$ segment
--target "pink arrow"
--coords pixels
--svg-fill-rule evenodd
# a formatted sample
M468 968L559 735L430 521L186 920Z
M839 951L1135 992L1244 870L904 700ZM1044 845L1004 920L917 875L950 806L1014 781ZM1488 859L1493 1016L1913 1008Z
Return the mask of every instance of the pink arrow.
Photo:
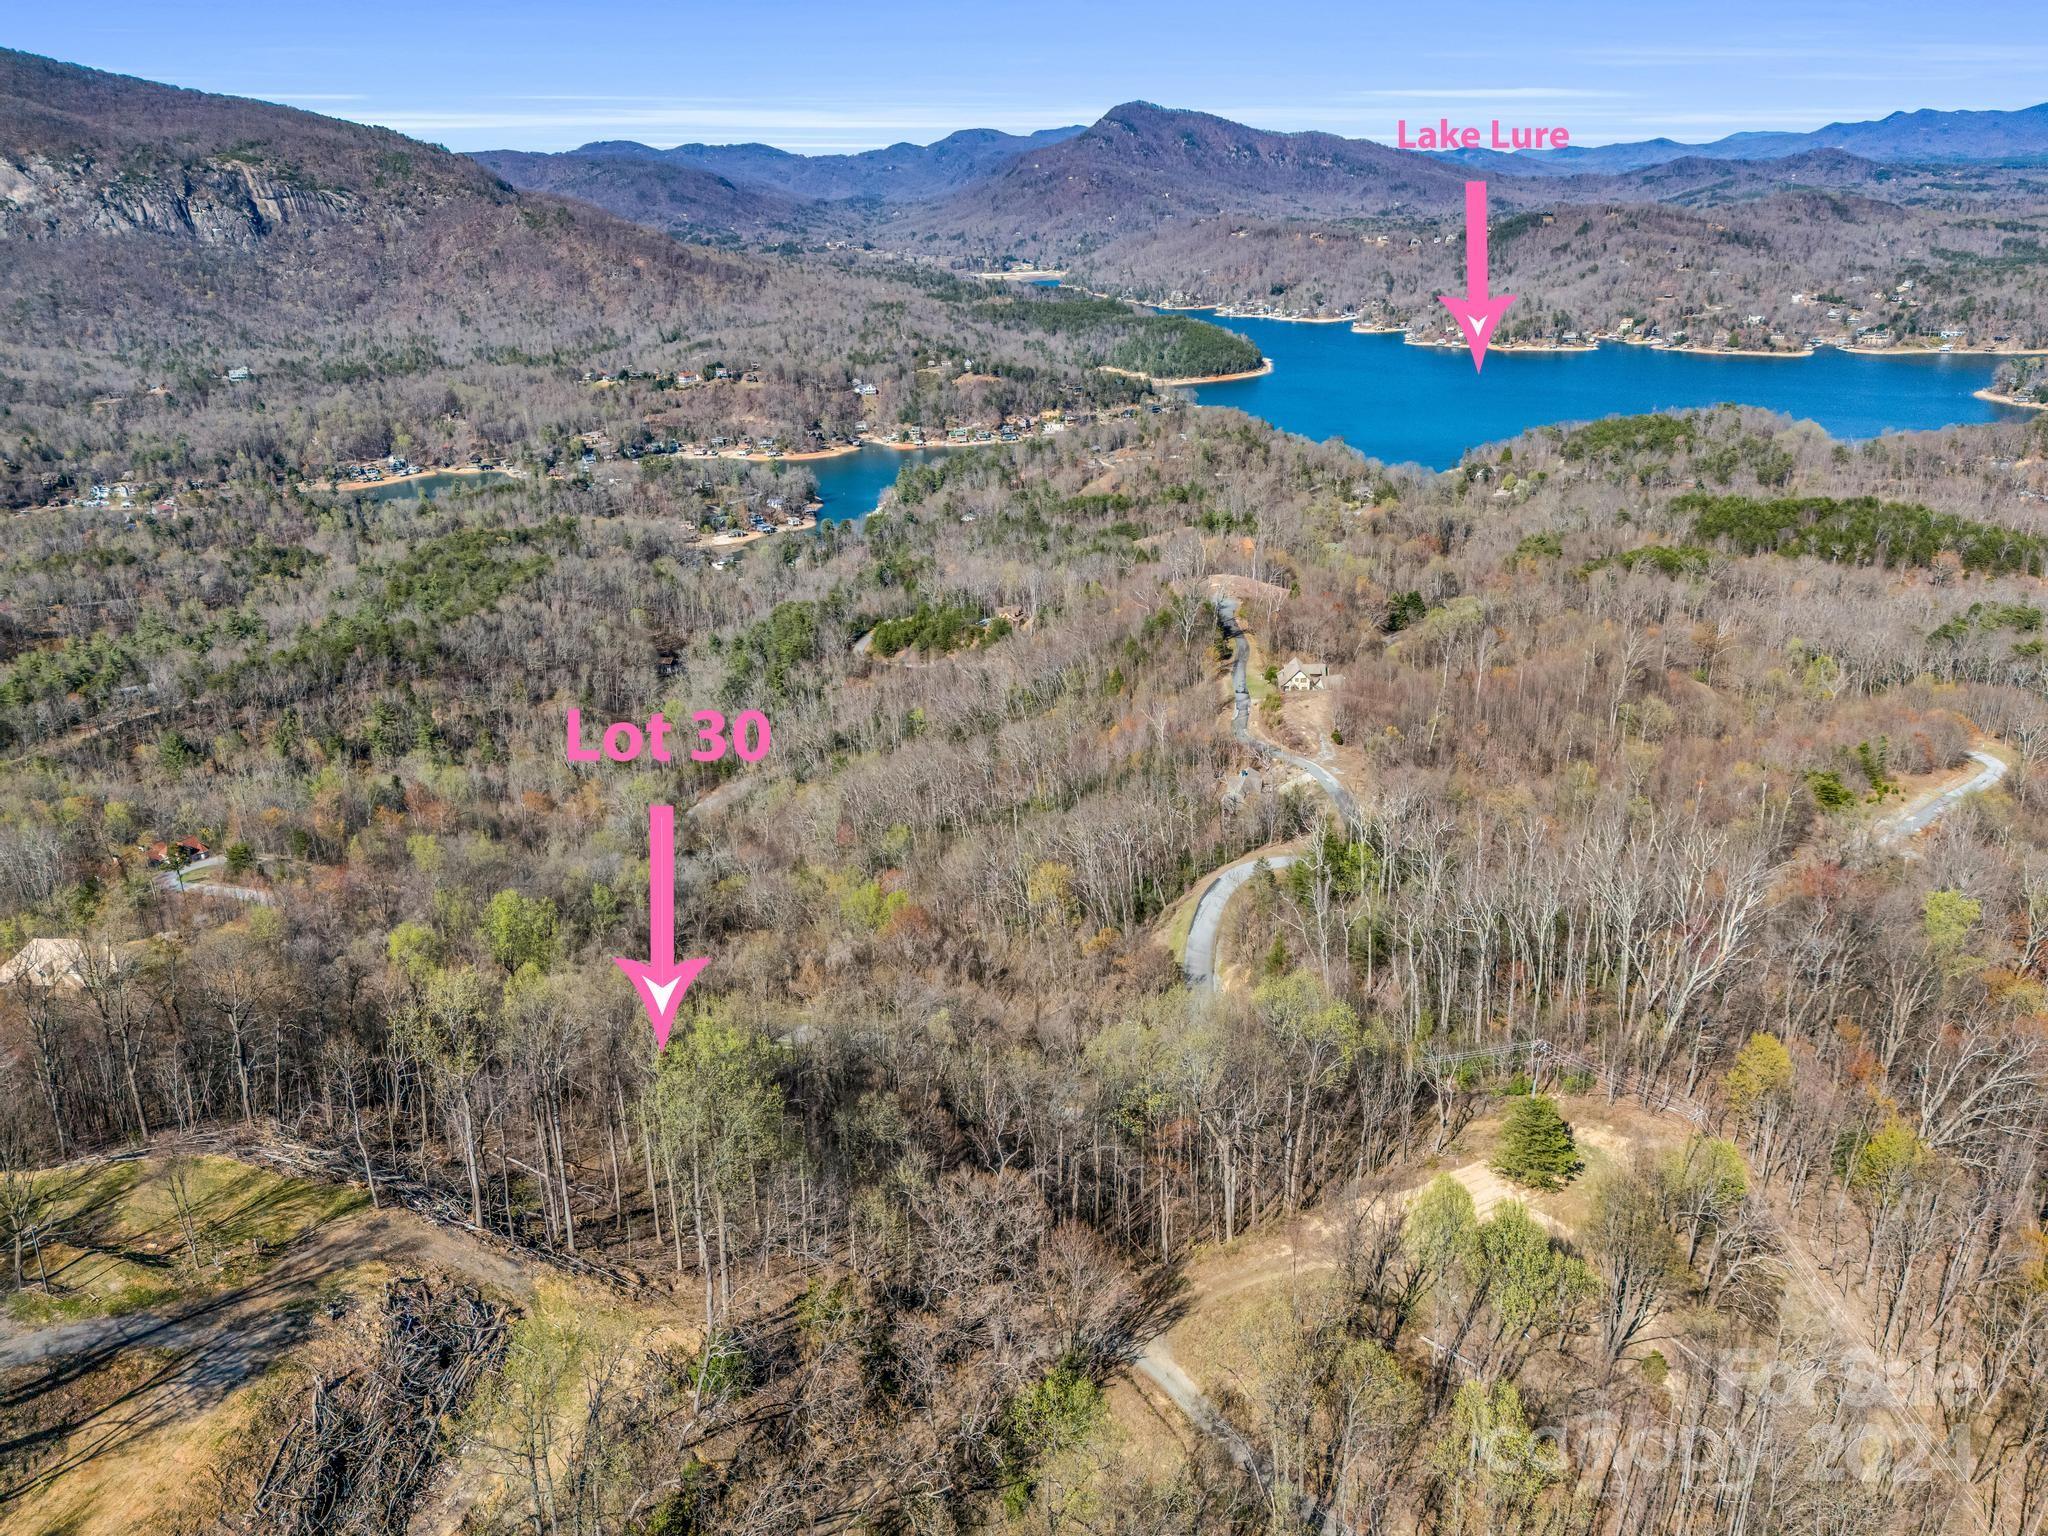
M673 807L662 804L649 804L649 882L650 954L647 962L616 956L613 961L635 985L653 1029L658 1049L667 1045L682 997L708 962L708 958L689 959L678 963L675 957L674 885L675 879Z
M1486 348L1516 295L1489 296L1488 269L1487 192L1484 181L1465 182L1467 295L1463 298L1446 295L1438 295L1453 315L1466 338L1477 371L1481 371Z

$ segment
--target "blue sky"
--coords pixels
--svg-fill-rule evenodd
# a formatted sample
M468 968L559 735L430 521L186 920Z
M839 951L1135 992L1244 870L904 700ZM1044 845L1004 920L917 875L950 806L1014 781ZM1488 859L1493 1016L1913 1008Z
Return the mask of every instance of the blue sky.
M455 148L561 149L601 137L656 143L762 141L805 152L853 150L980 125L1016 131L1089 120L1131 98L1206 110L1263 127L1391 139L1398 117L1564 126L1580 144L1664 135L1698 141L1749 128L1807 128L1918 107L2018 108L2048 98L2048 6L2037 0L1938 5L1890 0L1685 0L1534 4L1299 0L1146 2L1038 0L1029 5L893 4L883 0L534 4L527 0L363 0L350 4L93 0L92 4L15 6L0 33L5 45L191 87L256 96L383 125Z

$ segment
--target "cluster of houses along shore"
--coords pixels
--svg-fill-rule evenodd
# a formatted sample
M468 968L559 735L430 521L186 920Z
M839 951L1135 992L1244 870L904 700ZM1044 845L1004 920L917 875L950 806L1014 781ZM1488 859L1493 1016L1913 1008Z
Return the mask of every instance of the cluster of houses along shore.
M572 468L586 470L605 460L634 461L665 456L770 461L855 452L866 443L898 450L1015 444L1032 437L1049 437L1099 420L1132 417L1142 408L1128 404L1097 410L1054 409L1034 415L1009 415L993 420L953 421L942 427L903 425L877 431L860 422L853 433L835 433L816 427L797 437L776 433L717 435L699 443L673 438L614 444L605 434L592 431L572 440ZM399 454L337 465L311 487L316 490L372 490L427 475L491 472L515 476L523 473L512 460L473 455L461 463L418 463ZM47 504L118 512L134 527L136 514L154 518L178 510L176 496L127 481L99 482L71 497L58 497ZM565 467L556 463L541 471L554 479L565 475Z
M669 457L759 460L797 459L857 451L864 443L902 449L1013 444L1035 436L1053 436L1100 418L1134 416L1139 407L1126 405L1098 411L1055 408L1036 414L1011 414L988 420L949 421L942 427L902 425L876 430L863 420L850 431L832 431L817 423L799 435L776 432L719 434L700 440L655 437L618 443L603 431L589 431L570 440L574 466L586 470L602 461ZM350 485L366 488L423 474L486 470L510 471L510 462L472 455L466 464L424 465L397 455L338 466L331 477L335 489ZM563 470L552 464L546 472L559 476Z
M1056 408L1036 413L1014 413L988 419L948 420L942 427L904 424L879 429L862 420L849 431L835 431L818 424L797 435L772 432L723 434L696 441L657 438L614 445L603 433L587 433L578 439L583 464L602 458L636 459L663 455L702 458L775 459L854 451L864 444L903 448L985 445L1020 442L1032 436L1054 436L1074 425L1092 422L1100 414L1132 415L1136 407L1123 407L1106 413Z
M1896 280L1855 277L1840 285L1842 291L1796 292L1769 300L1751 299L1747 308L1722 301L1687 307L1674 280L1641 308L1602 327L1558 329L1524 345L1586 347L1608 341L1684 349L1797 351L1832 346L1858 349L1917 352L2015 351L2040 342L1980 324L1921 325L1915 314L1923 308L1919 279L1909 275ZM1382 297L1347 306L1313 301L1305 307L1288 295L1228 302L1214 309L1216 318L1341 323L1362 334L1400 332L1414 342L1462 347L1466 344L1453 323L1434 311L1417 318ZM1166 309L1207 309L1217 300L1176 288L1157 301ZM1676 275L1695 270L1675 244L1662 254ZM1390 243L1416 251L1424 244L1421 235L1394 236ZM1388 247L1389 235L1360 236L1365 244ZM1721 277L1719 269L1707 268L1704 277ZM1232 238L1248 238L1249 230L1237 229ZM1446 237L1435 234L1428 243L1443 243Z
M505 463L481 454L471 454L464 464L447 463L436 465L417 464L399 454L340 466L333 473L332 480L337 487L346 482L362 485L371 485L426 474L505 469Z
M584 384L608 386L631 382L647 383L662 389L685 389L726 382L760 384L764 377L756 370L730 370L723 365L714 365L704 369L650 370L623 369L610 371L585 370L580 376Z
M829 428L821 421L799 432L770 431L721 433L696 441L655 433L616 442L599 430L572 437L568 465L546 456L538 465L473 452L462 462L421 462L399 453L335 464L307 483L315 491L369 490L430 475L495 473L512 476L537 472L557 479L605 460L671 457L765 461L819 457L857 451L864 445L906 449L1015 444L1033 437L1049 437L1100 419L1128 417L1159 405L1126 404L1096 408L1080 404L1077 396L1065 405L1037 412L945 419L942 424L877 427L861 419L848 428ZM159 515L178 509L164 489L117 479L96 483L75 495L54 497L49 504ZM760 383L760 373L717 365L706 369L583 371L581 381L598 387L648 381L661 388L692 388L711 383ZM877 395L877 385L856 376L850 390L864 401Z

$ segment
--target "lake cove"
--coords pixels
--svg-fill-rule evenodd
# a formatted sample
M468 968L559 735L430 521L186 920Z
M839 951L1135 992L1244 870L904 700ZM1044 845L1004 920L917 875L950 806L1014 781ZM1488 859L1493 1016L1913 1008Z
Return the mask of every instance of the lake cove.
M865 444L857 452L812 461L804 465L816 481L821 507L817 513L819 524L863 517L875 509L884 491L893 486L903 468L931 460L941 453L967 450L904 450Z
M1489 351L1484 374L1475 373L1465 350L1408 345L1400 334L1358 334L1345 327L1242 319L1214 321L1251 339L1275 365L1269 375L1193 387L1199 403L1238 408L1283 430L1318 440L1337 439L1382 462L1450 469L1470 449L1546 424L1740 402L1816 423L1834 437L1860 440L1889 432L2024 418L2030 413L1973 397L1989 385L2000 359L1979 355L1868 356L1825 347L1802 359L1704 355L1616 343L1578 352Z
M429 500L445 493L480 489L507 483L518 477L504 471L487 470L483 471L434 471L359 487L345 482L335 488L339 495L361 497L364 501Z

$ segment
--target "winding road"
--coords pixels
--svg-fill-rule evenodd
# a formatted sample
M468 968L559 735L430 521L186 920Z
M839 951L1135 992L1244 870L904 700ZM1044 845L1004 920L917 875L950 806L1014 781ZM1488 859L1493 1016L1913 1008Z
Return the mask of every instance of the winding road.
M1236 737L1264 758L1276 758L1304 772L1325 791L1348 828L1357 829L1362 820L1354 797L1326 768L1312 760L1284 750L1252 734L1250 721L1250 698L1247 679L1249 640L1237 619L1238 599L1219 595L1214 604L1220 624L1233 641L1233 729ZM1216 991L1215 956L1222 918L1232 897L1262 865L1275 871L1295 863L1299 856L1292 853L1271 853L1256 856L1216 871L1199 897L1190 924L1183 960L1184 975L1189 985L1202 990Z
M1190 924L1184 955L1184 974L1189 986L1204 990L1216 990L1215 957L1222 917L1231 899L1261 866L1277 870L1297 862L1298 854L1275 853L1256 856L1218 871L1200 895Z
M259 904L273 904L276 898L268 891L211 881L195 884L188 883L185 877L191 873L225 867L227 860L223 855L213 855L178 869L172 869L160 875L155 882L159 889L182 894L214 895Z
M1134 1369L1161 1390L1196 1430L1219 1442L1240 1467L1257 1475L1257 1465L1252 1449L1179 1364L1167 1344L1163 1333L1147 1341L1133 1363Z
M1264 757L1277 758L1310 776L1329 796L1348 828L1356 830L1362 820L1354 797L1325 767L1311 759L1287 751L1253 734L1250 723L1250 698L1247 679L1249 640L1236 618L1238 600L1220 595L1215 601L1216 612L1226 634L1233 639L1234 653L1232 678L1234 697L1233 729L1237 737Z
M1201 892L1192 915L1183 956L1184 977L1191 988L1212 993L1221 989L1215 963L1222 919L1231 899L1260 868L1283 869L1298 861L1300 854L1268 851L1215 870ZM1132 1367L1165 1394L1197 1431L1220 1444L1241 1467L1259 1476L1256 1453L1175 1359L1163 1333L1144 1342ZM1219 622L1233 641L1233 732L1263 758L1275 758L1303 771L1322 788L1351 830L1362 825L1355 799L1325 767L1253 735L1248 681L1249 640L1237 618L1238 600L1223 595L1214 600ZM1992 788L2007 775L2008 765L1990 752L1973 749L1968 753L1979 771L1913 801L1874 829L1878 843L1889 846L1907 842L1972 795ZM1809 1292L1818 1299L1845 1340L1859 1336L1843 1315L1841 1305L1802 1251L1791 1266ZM1929 1448L1924 1424L1907 1408L1895 1403L1901 1422ZM1697 1123L1700 1111L1688 1101L1679 1108ZM1959 1478L1957 1486L1975 1504L1966 1481Z
M1980 766L1980 770L1968 779L1947 787L1906 808L1879 827L1876 834L1878 843L1889 846L1910 840L1970 795L1987 790L2002 780L2008 771L2008 764L1990 753L1972 749L1967 755Z

